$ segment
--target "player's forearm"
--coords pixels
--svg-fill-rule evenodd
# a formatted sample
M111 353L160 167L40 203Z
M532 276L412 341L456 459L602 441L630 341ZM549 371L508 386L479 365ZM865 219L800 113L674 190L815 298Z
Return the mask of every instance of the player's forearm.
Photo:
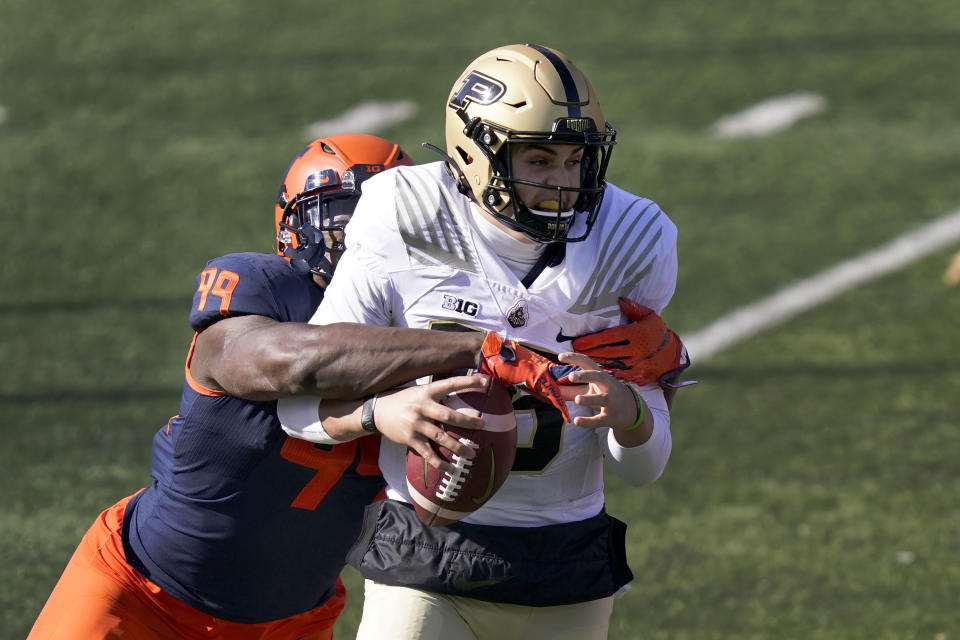
M348 441L370 434L362 428L361 420L362 414L362 402L358 400L336 400L334 401L325 401L319 404L318 411L318 417L325 431L334 439L340 441Z
M257 386L274 398L306 394L319 395L326 399L351 399L389 389L422 376L475 367L484 333L458 333L370 326L342 323L321 326L284 323L270 328L271 336L261 347L263 359L258 376L262 382Z
M661 390L654 385L640 388L640 393L645 406L644 424L636 430L625 432L612 428L604 444L605 453L610 469L619 477L634 486L641 486L654 482L664 471L672 449L672 440L670 430L670 414ZM634 441L629 437L649 426L649 434L641 440Z
M277 416L284 431L290 436L323 445L334 445L349 441L365 435L370 435L369 431L363 429L363 400L331 400L323 401L317 396L282 397L277 404Z
M655 419L652 411L645 404L638 406L638 412L642 412L639 425L622 428L613 428L611 432L616 441L621 447L628 448L640 446L648 442L654 431L655 425Z

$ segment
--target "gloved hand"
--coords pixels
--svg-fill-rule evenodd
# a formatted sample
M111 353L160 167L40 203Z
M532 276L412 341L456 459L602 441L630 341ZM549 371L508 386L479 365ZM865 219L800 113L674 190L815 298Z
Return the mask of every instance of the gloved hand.
M568 383L567 376L579 368L571 365L558 364L510 340L504 341L496 332L490 331L483 342L477 368L479 372L490 376L504 384L521 387L542 401L551 404L561 412L565 421L570 423L570 416L558 385Z
M677 334L668 328L660 317L652 310L626 298L619 298L620 309L632 321L628 324L581 336L573 340L572 345L576 352L589 356L605 370L615 376L642 386L653 383L666 387L686 386L695 382L675 383L675 377L691 364L685 347Z

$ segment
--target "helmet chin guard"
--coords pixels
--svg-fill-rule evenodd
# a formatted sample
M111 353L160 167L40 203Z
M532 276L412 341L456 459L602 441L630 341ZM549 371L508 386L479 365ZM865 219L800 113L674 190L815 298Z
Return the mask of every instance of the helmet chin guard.
M281 228L280 234L286 233L287 239L296 234L297 243L286 242L281 255L289 260L292 267L299 275L315 274L329 281L333 273L333 264L327 257L327 247L321 229L312 224L300 224L295 226L286 222L295 217L290 215L289 211L285 211L284 216L278 224ZM285 210L292 209L297 202L297 197L288 203Z

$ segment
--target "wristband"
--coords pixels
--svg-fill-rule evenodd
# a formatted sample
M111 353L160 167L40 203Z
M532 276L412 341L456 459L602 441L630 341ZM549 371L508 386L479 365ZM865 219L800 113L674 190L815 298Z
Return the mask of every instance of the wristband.
M622 431L631 431L640 427L643 422L644 414L643 402L636 384L630 383L626 383L626 384L632 393L636 401L637 409L637 417L635 422L631 426L620 429Z
M361 420L361 425L364 431L371 433L377 433L378 431L374 418L374 410L376 402L378 398L378 394L374 394L365 397L362 405Z

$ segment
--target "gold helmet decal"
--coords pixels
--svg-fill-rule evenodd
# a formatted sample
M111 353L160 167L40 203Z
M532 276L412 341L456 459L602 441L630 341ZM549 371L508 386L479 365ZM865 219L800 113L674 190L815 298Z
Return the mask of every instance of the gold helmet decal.
M474 102L484 105L492 104L502 97L505 91L505 86L501 82L478 71L474 71L463 79L460 90L455 92L450 100L450 106L464 110L469 102Z

